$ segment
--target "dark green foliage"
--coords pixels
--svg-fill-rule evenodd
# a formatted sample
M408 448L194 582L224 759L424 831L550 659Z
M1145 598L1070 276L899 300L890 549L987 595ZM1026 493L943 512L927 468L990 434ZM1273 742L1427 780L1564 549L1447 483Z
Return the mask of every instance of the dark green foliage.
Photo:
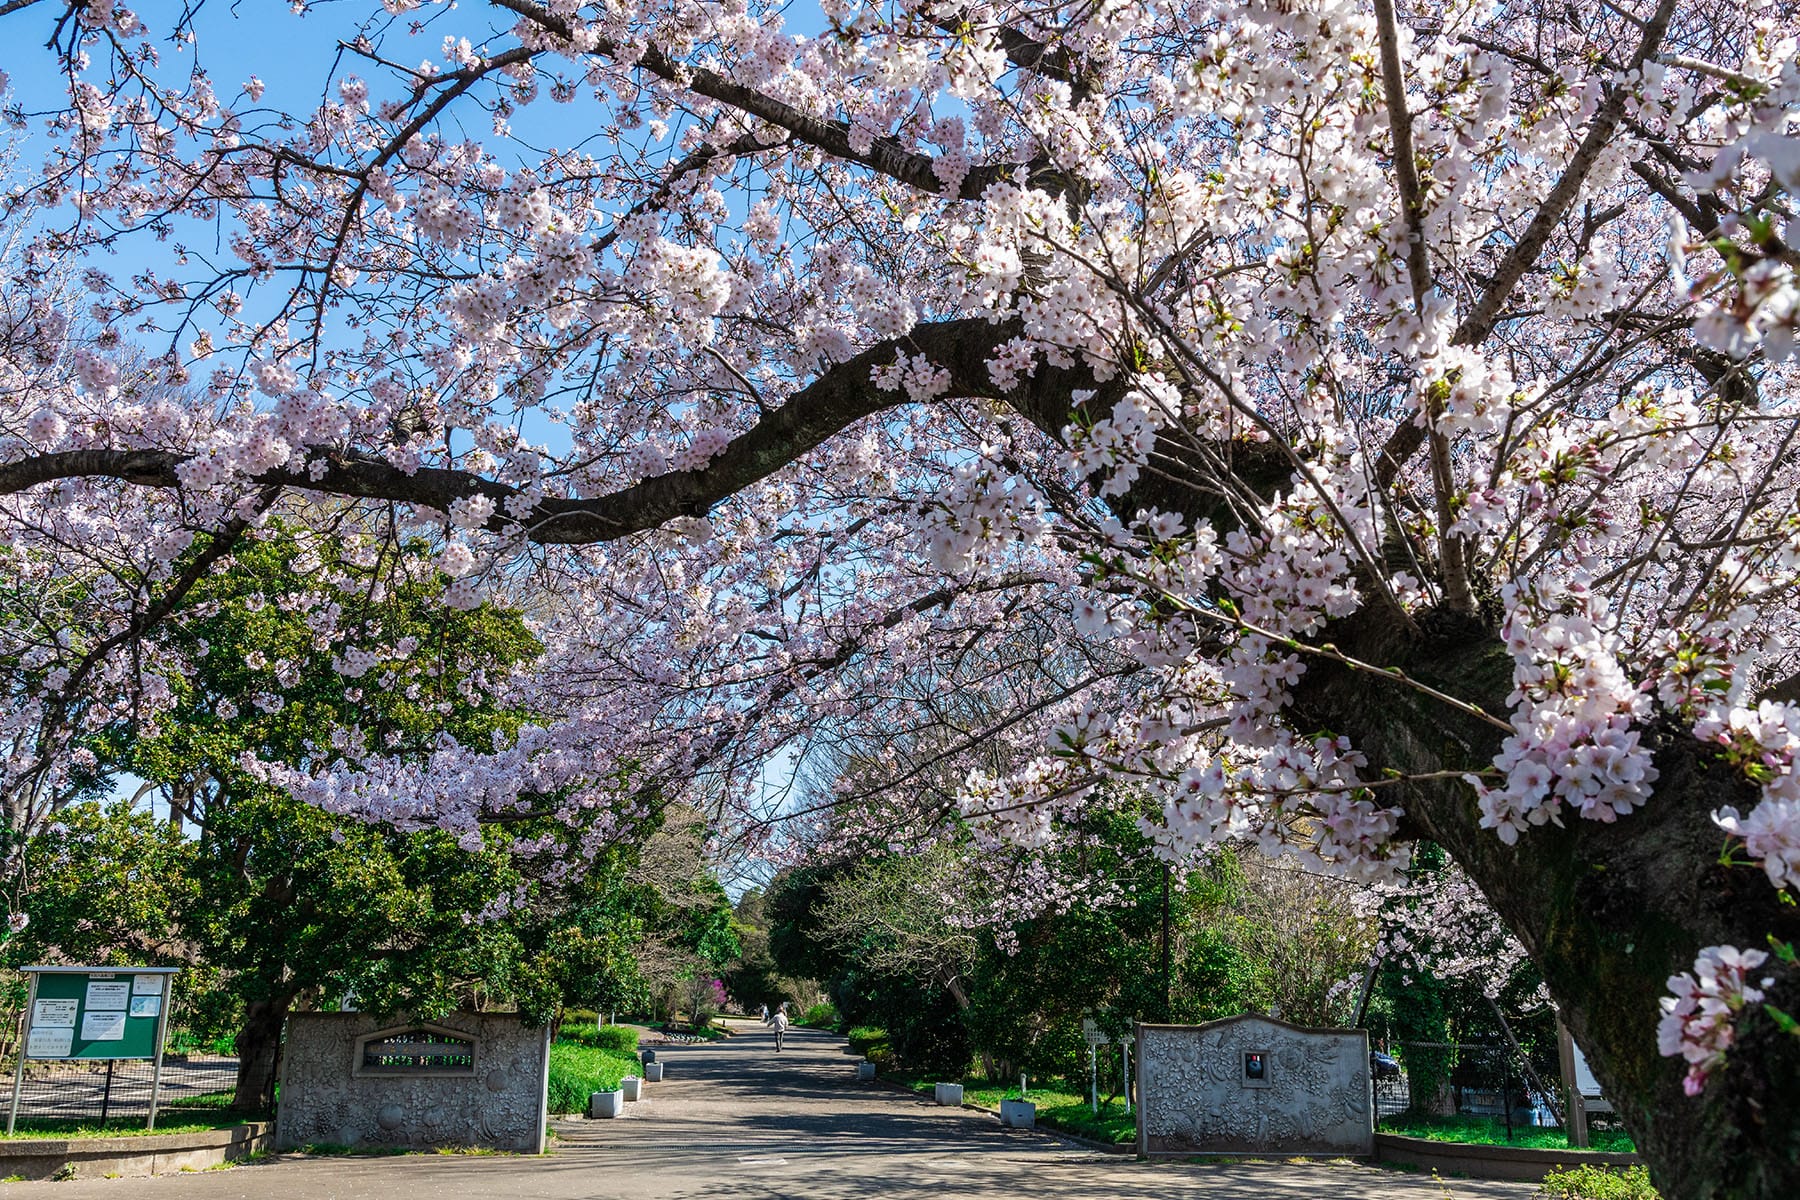
M1187 938L1184 954L1178 968L1184 1015L1195 1021L1206 1021L1233 1015L1262 1007L1261 1000L1268 990L1259 975L1258 965L1252 955L1219 930L1202 927Z
M199 848L164 822L127 805L86 802L69 806L28 845L27 892L31 925L5 947L10 964L35 961L53 950L69 961L98 964L168 965L181 962L181 924L196 900L197 887L192 874Z
M1162 1020L1166 1009L1160 956L1165 872L1128 816L1110 815L1090 822L1085 867L1115 885L1124 899L1118 904L1084 907L1024 922L1013 930L1018 950L1010 955L994 949L984 953L974 974L966 1020L975 1043L1012 1072L1022 1070L1043 1077L1086 1078L1088 1061L1080 1023L1088 1014L1111 1032L1125 1034L1133 1019ZM1172 925L1183 925L1193 898L1172 881L1168 892Z
M778 877L766 899L771 957L783 971L816 973L826 984L844 1022L886 1030L885 1050L900 1069L939 1069L973 1053L996 1075L1073 1079L1085 1090L1090 1058L1081 1023L1090 1017L1114 1035L1128 1034L1134 1020L1195 1022L1282 1006L1284 1017L1303 1023L1334 1023L1348 1006L1327 999L1328 991L1363 959L1371 932L1326 885L1294 872L1259 866L1253 875L1232 853L1219 853L1201 869L1168 874L1129 811L1083 817L1055 868L1097 882L1094 892L1108 899L1019 922L1006 931L1006 949L986 935L966 962L927 977L875 969L887 954L888 929L931 916L931 905L919 905L865 922L820 916L825 906L844 903L844 881L868 877L872 885L853 900L878 909L916 858L885 859L881 874L866 867L815 867ZM915 930L914 941L931 944L930 930Z
M763 900L768 936L768 951L777 970L791 978L831 980L849 965L846 958L819 936L817 913L826 885L849 868L845 865L802 867L783 873L772 883Z
M746 1012L754 1012L763 1004L772 1009L785 1001L792 1007L813 1003L819 993L818 985L807 979L799 979L785 973L773 954L772 906L771 894L760 889L752 889L741 895L734 907L733 929L740 946L739 955L724 967L720 976L730 997Z
M960 1078L968 1069L974 1054L974 1047L967 1028L959 1018L955 999L945 989L908 987L905 982L889 980L880 988L879 1019L888 1032L890 1045L897 1060L913 1068L941 1073L947 1078Z
M30 846L26 859L31 928L6 951L11 962L53 951L69 958L205 964L182 981L183 1019L201 1039L226 1025L239 1028L241 1103L267 1097L282 1015L297 1002L330 1003L352 993L361 1009L426 1017L499 999L544 1022L569 999L608 1006L636 1002L643 994L631 953L643 929L641 897L625 883L630 854L609 850L571 883L551 888L534 881L511 852L515 838L565 834L529 821L458 838L440 830L403 831L332 814L297 801L241 766L245 755L304 769L346 747L368 746L403 756L424 754L445 732L470 745L507 739L522 718L493 700L494 680L539 649L518 614L487 607L460 613L437 602L444 581L426 569L384 592L360 585L353 542L305 544L276 530L241 544L227 566L197 583L170 635L194 667L174 681L175 705L153 726L107 728L93 743L105 770L133 772L154 787L176 819L163 826L124 805L76 805ZM359 679L341 673L333 662L357 647L375 651L374 665ZM694 933L717 944L716 920ZM328 610L334 637L317 632Z

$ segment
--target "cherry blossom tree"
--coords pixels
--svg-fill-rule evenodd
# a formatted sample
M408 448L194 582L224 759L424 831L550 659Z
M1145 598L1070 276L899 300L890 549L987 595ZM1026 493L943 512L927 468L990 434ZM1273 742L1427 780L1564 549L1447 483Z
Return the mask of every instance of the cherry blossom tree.
M1792 1195L1800 1186L1800 975L1788 964L1800 854L1800 674L1790 635L1800 560L1795 434L1800 74L1791 12L1776 0L1446 3L827 0L813 13L735 0L330 4L259 17L257 53L210 54L231 13L195 5L155 21L110 1L9 0L8 45L49 44L6 110L43 159L9 194L7 216L24 233L0 393L0 487L9 558L29 580L10 687L6 792L41 806L78 781L62 748L97 710L153 714L182 664L161 632L181 591L264 519L357 522L429 545L453 608L501 595L530 606L547 648L520 699L546 719L502 746L442 744L424 765L342 754L280 776L299 796L379 820L428 812L451 824L645 804L648 789L690 789L732 838L774 828L756 785L762 765L834 728L933 730L931 760L969 769L954 797L906 809L854 789L832 799L844 822L901 839L953 818L993 845L1037 846L1119 780L1160 797L1153 833L1173 861L1233 839L1371 880L1403 872L1412 838L1446 846L1531 956L1669 1197Z

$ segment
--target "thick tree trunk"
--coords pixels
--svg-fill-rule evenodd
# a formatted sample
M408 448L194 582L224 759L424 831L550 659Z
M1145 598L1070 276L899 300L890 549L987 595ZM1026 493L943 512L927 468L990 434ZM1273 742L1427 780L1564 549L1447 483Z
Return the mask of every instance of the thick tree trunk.
M235 1041L239 1057L233 1103L234 1107L243 1111L266 1111L272 1103L284 1021L297 993L279 989L267 999L247 1001L244 1021Z
M1758 792L1679 727L1652 730L1659 777L1649 804L1609 825L1568 814L1565 827L1534 827L1510 847L1481 826L1473 791L1465 784L1445 781L1405 785L1408 832L1440 842L1472 876L1531 955L1608 1096L1615 1102L1665 1200L1783 1200L1800 1195L1800 1039L1785 1034L1760 1010L1740 1022L1738 1045L1699 1098L1683 1094L1684 1063L1657 1052L1656 1029L1668 975L1689 969L1702 946L1764 947L1769 936L1800 939L1800 919L1759 870L1719 865L1723 837L1709 813L1727 803L1747 812ZM1415 772L1488 767L1504 734L1412 689L1314 659L1296 695L1294 715L1303 729L1325 728L1349 734L1373 767ZM1513 662L1490 629L1439 615L1421 636L1407 637L1371 613L1332 631L1337 644L1355 658L1403 669L1419 681L1503 715ZM1800 1011L1800 971L1776 969L1768 1000L1789 1012Z

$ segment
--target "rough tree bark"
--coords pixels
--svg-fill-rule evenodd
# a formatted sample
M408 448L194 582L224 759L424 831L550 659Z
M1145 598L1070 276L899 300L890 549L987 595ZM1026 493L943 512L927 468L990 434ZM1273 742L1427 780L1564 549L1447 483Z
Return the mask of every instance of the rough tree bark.
M1531 955L1610 1099L1614 1100L1666 1200L1779 1200L1800 1195L1800 1043L1759 1012L1741 1022L1739 1044L1699 1098L1683 1094L1684 1063L1658 1054L1655 1032L1667 976L1690 967L1699 949L1709 945L1764 946L1769 935L1800 939L1800 918L1758 870L1719 864L1724 838L1709 814L1726 803L1747 811L1757 792L1683 729L1667 725L1651 730L1660 778L1646 807L1609 825L1571 816L1565 827L1534 828L1509 847L1480 823L1472 788L1460 782L1407 784L1403 801L1409 832L1441 843L1476 881ZM1348 734L1371 759L1371 768L1419 772L1489 766L1503 736L1496 728L1397 684L1382 685L1349 668L1314 659L1296 695L1293 715L1303 728L1328 728ZM1331 631L1334 642L1352 657L1399 667L1423 683L1503 714L1513 663L1492 629L1477 620L1437 615L1411 635L1370 611ZM1800 977L1778 971L1768 999L1791 1012L1800 1001Z
M277 989L266 999L252 1000L246 1003L244 1020L235 1041L239 1062L234 1088L233 1107L243 1111L263 1111L272 1104L284 1022L297 995L297 990Z

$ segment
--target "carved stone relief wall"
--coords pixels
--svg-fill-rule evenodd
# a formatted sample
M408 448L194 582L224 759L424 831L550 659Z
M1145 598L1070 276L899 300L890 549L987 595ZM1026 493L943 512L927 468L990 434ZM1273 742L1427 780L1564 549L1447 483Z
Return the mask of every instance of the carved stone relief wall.
M548 1032L543 1028L529 1028L515 1015L459 1013L433 1022L380 1021L366 1013L309 1013L290 1016L282 1056L276 1138L278 1150L316 1144L424 1149L454 1145L538 1153L543 1149Z
M1367 1038L1364 1031L1310 1029L1259 1016L1243 1016L1196 1026L1143 1025L1138 1028L1137 1049L1140 1113L1140 1151L1149 1155L1206 1153L1364 1155L1373 1154L1373 1116Z

